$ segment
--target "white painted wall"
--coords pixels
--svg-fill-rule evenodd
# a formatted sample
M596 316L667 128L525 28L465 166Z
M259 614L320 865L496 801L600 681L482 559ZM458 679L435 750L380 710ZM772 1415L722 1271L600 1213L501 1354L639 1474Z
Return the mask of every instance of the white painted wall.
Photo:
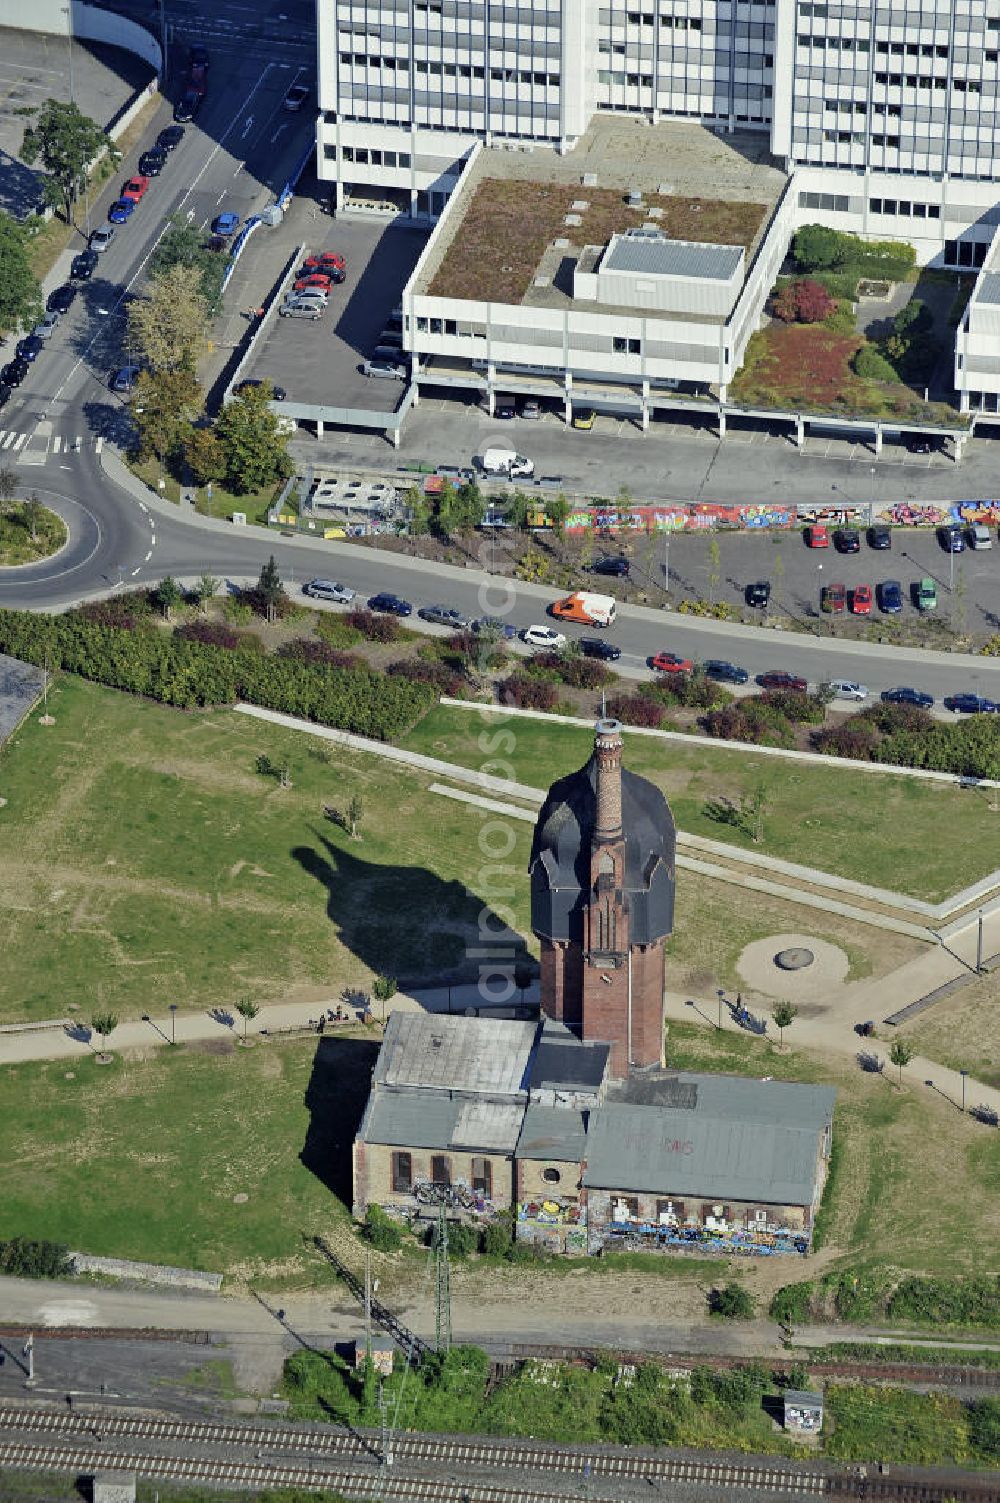
M98 9L79 0L28 0L0 0L0 26L60 36L69 36L70 10L72 15L72 34L77 39L98 41L123 48L142 58L159 73L162 65L162 56L159 43L149 31L128 18Z

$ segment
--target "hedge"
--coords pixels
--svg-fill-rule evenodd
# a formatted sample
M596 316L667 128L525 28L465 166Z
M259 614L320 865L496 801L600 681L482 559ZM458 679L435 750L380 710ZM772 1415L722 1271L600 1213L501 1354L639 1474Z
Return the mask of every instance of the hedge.
M24 611L0 610L0 651L28 662L68 671L99 683L181 708L233 704L238 700L386 741L407 731L430 706L435 694L428 686L364 669L332 669L242 649L234 651L161 633L140 633L101 626L72 613L51 618Z

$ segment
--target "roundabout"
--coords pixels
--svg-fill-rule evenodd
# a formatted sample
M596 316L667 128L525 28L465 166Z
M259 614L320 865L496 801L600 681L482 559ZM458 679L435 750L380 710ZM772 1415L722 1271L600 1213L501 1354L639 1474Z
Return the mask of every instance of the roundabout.
M0 515L0 568L7 569L33 565L53 558L64 550L68 542L69 531L66 523L52 508L45 506L34 493L26 498L14 499L6 503Z

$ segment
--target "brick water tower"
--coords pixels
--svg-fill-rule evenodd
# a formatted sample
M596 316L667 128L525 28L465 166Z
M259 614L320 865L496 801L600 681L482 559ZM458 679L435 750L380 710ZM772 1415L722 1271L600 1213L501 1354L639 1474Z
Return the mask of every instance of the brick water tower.
M610 1073L616 1078L663 1063L664 1003L664 944L673 929L676 831L664 794L649 781L623 769L621 725L606 718L597 722L593 755L584 767L552 784L535 827L530 863L532 929L541 942L541 1003L543 1011L585 1039L611 1043Z

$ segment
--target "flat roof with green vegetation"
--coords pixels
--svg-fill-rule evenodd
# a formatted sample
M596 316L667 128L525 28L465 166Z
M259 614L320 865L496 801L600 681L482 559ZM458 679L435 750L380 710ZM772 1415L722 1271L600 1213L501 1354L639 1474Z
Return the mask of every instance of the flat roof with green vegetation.
M657 226L672 239L745 246L749 251L769 209L764 203L644 193L642 206L630 207L626 190L574 186L567 182L529 181L486 176L478 181L428 289L431 296L513 303L523 301L546 247L557 237L566 237L572 246L605 245L612 235L646 223L651 209L660 210ZM576 213L581 224L567 227L565 217ZM586 202L587 208L574 211L574 202Z

